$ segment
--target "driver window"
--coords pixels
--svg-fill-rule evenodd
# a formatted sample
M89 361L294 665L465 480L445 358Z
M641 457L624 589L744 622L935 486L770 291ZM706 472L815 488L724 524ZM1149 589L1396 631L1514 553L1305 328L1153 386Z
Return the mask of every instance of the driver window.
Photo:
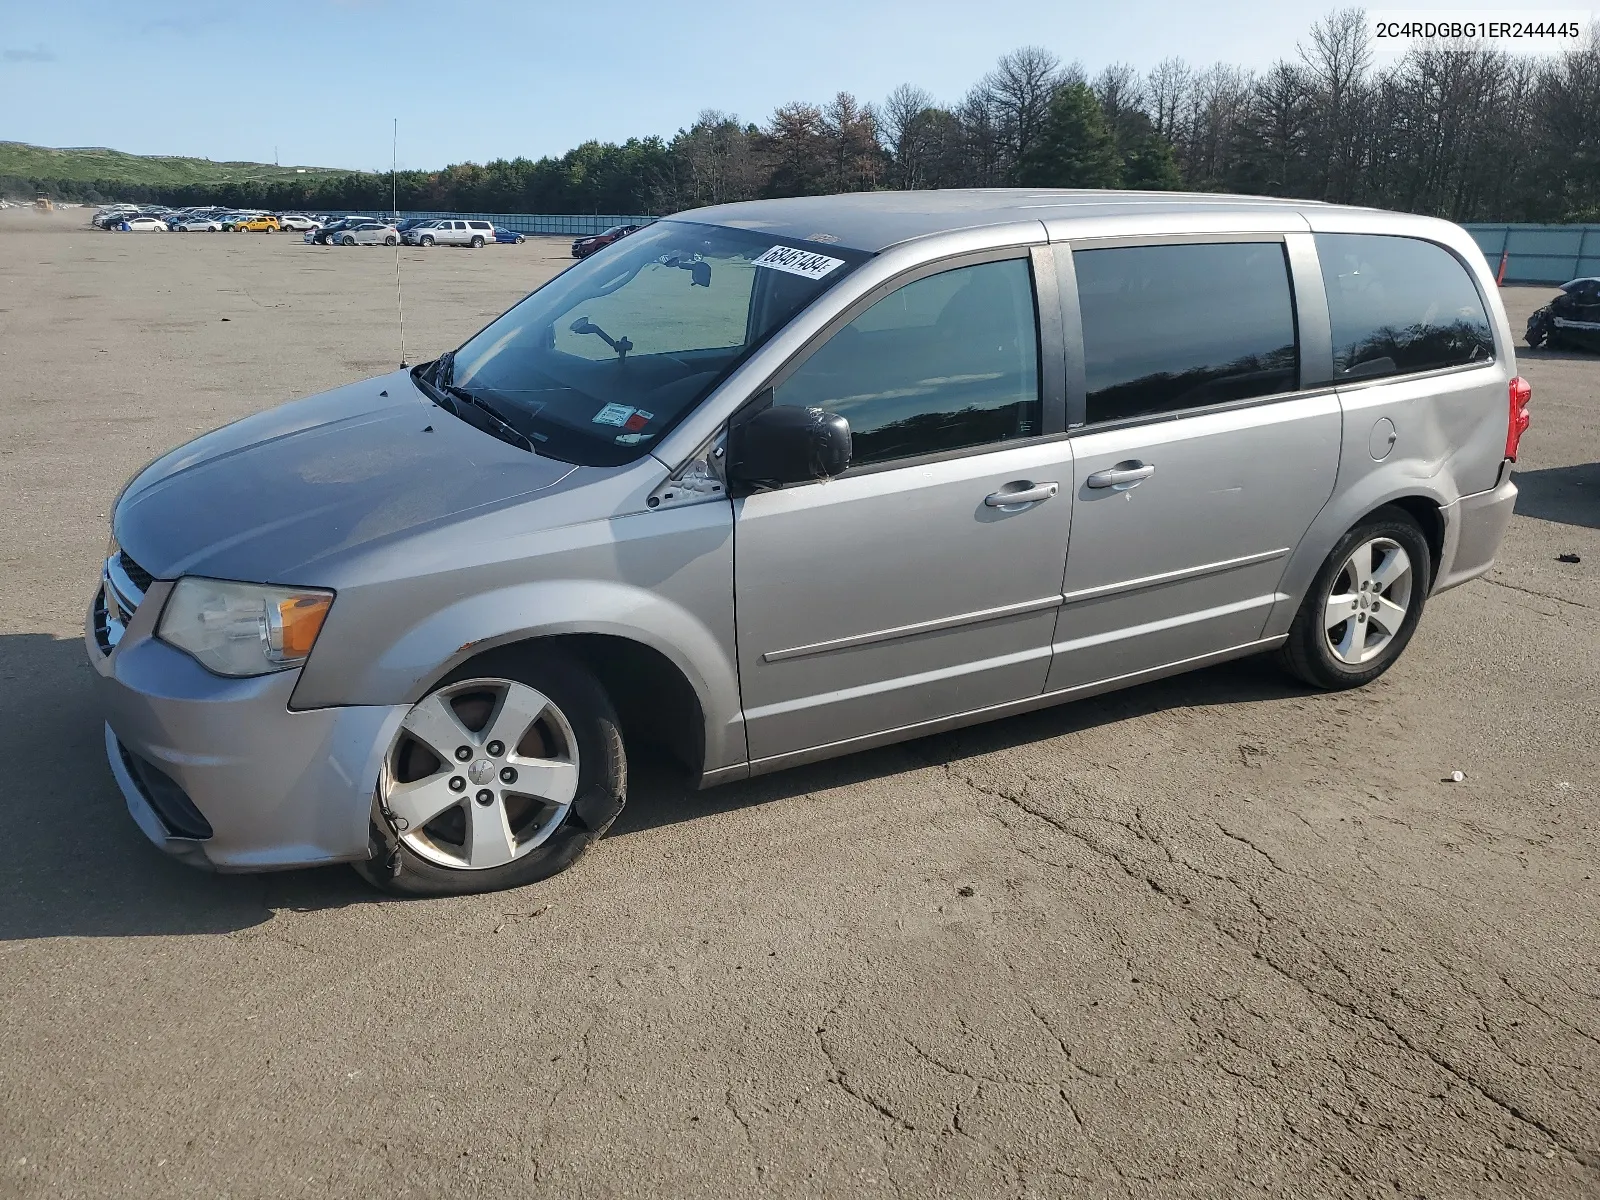
M1008 441L1037 434L1041 428L1037 326L1030 266L1019 258L955 269L920 279L885 297L837 332L775 390L775 403L820 408L846 417L852 432L852 464L859 465Z

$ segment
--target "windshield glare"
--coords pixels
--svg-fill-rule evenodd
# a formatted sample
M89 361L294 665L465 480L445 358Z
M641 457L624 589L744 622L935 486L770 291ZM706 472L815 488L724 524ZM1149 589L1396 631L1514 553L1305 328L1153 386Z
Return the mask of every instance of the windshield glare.
M485 399L542 454L586 465L617 465L639 457L770 335L867 256L858 252L714 226L662 220L577 263L505 314L455 352L450 383Z

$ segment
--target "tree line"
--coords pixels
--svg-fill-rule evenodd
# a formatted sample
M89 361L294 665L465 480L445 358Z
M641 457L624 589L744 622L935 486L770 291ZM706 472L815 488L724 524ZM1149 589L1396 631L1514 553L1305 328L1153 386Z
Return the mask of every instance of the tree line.
M1035 45L1006 54L958 100L943 103L910 82L871 104L843 91L824 103L786 103L761 124L709 109L676 135L584 144L559 157L505 159L388 176L362 174L216 186L136 187L105 181L48 188L51 181L26 181L25 191L43 186L65 198L145 200L173 204L215 203L273 209L388 209L393 185L399 209L424 211L662 213L726 201L875 189L1042 186L1239 192L1378 206L1457 220L1560 222L1600 220L1600 42L1541 60L1482 49L1414 49L1386 66L1376 65L1363 10L1345 8L1317 21L1291 54L1260 73L1221 63L1199 68L1171 58L1145 73L1117 64L1094 73Z

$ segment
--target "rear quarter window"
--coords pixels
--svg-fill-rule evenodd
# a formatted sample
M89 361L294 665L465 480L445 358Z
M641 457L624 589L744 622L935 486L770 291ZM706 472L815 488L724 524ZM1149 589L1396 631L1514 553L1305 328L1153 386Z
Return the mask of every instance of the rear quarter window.
M1465 266L1442 246L1415 238L1393 235L1315 234L1315 240L1329 306L1336 380L1380 377L1493 361L1493 335L1483 300Z

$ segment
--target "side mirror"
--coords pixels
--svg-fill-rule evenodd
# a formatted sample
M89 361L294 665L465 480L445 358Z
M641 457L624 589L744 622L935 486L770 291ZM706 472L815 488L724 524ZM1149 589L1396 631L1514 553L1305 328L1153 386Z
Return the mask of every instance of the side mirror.
M729 429L729 478L745 492L822 479L838 475L849 466L851 454L851 433L845 417L818 409L773 405Z

